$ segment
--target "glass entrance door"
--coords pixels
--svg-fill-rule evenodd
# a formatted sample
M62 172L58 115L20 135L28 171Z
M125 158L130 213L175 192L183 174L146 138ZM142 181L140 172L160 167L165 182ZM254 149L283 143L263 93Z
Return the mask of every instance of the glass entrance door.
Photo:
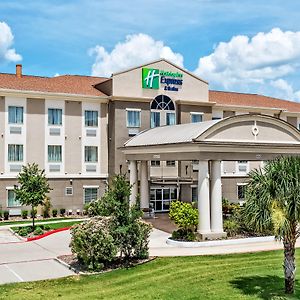
M177 188L175 187L151 187L150 192L150 201L153 207L156 212L165 212L169 211L171 201L177 200Z

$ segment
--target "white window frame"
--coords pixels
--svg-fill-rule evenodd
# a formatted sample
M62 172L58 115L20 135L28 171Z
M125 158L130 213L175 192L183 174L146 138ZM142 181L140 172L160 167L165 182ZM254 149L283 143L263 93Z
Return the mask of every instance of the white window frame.
M65 196L73 196L73 187L72 186L69 186L65 187ZM67 191L69 189L72 191L71 194L68 194Z
M84 205L89 203L91 202L85 202L85 192L84 190L87 189L97 189L97 199L99 196L99 185L83 185L83 202Z
M241 186L245 186L248 184L246 183L237 183L236 186L236 197L240 204L243 204L245 202L245 198L244 200L240 199L239 198L238 191L238 187Z
M13 191L14 189L14 187L13 186L10 186L6 187L6 200L7 208L17 208L22 207L21 202L20 205L16 206L9 206L8 199L8 195L9 191Z
M202 112L190 112L190 121L192 124L192 115L201 115L202 117L202 121L200 122L194 122L196 123L200 123L204 121L203 119L204 117L204 113Z
M51 106L47 107L47 126L50 127L59 127L59 128L63 126L63 119L64 115L63 115L64 113L63 109L60 107L49 107ZM49 124L49 110L60 110L61 112L61 124Z
M126 108L126 127L129 128L141 128L142 124L141 111L141 109L135 108ZM139 112L139 117L140 115L139 122L139 126L129 126L128 121L128 112L130 111Z

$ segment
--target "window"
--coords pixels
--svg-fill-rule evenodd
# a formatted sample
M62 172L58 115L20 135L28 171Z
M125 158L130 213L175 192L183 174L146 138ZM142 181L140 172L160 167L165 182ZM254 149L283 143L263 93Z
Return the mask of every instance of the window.
M8 117L9 123L14 124L23 124L23 107L11 106L9 106L8 109Z
M171 112L167 112L166 115L166 125L174 125L176 124L175 117L175 113Z
M166 166L171 167L175 167L176 165L175 161L173 160L168 160L170 161L166 161Z
M62 160L62 146L58 145L48 145L48 161L51 162L61 162Z
M73 194L73 187L66 187L65 190L65 195L68 196L72 196Z
M198 200L198 188L196 186L192 186L191 188L192 196L192 202L197 202Z
M151 161L151 166L154 167L159 167L160 165L160 161Z
M89 203L94 200L97 200L98 196L98 187L84 187L84 203Z
M220 120L222 118L220 117L212 117L212 120Z
M8 145L8 161L23 161L23 145L19 145L12 144Z
M98 127L98 111L85 110L85 126L88 127Z
M167 96L163 95L158 95L152 102L150 106L151 112L150 122L150 126L151 128L158 127L162 125L172 125L176 124L175 106L172 100Z
M238 200L243 201L245 200L245 192L246 184L237 184L237 196Z
M151 128L158 127L160 126L160 112L151 112L151 125L150 123Z
M175 106L172 100L167 96L163 95L159 95L152 101L151 106L151 110L175 110Z
M247 173L248 171L248 161L244 160L239 161L237 162L238 166L238 170L237 168L238 173Z
M7 206L10 207L17 207L21 206L20 201L16 199L16 197L15 193L13 189L8 189L7 191L8 199L7 204L8 202Z
M48 111L48 125L62 125L62 109L57 109L49 108Z
M202 122L203 120L203 114L201 113L191 113L191 123L195 123Z
M98 147L96 146L85 146L85 162L97 162L98 160Z
M137 128L141 127L141 117L140 119L141 112L140 110L128 109L127 110L127 127L132 128Z

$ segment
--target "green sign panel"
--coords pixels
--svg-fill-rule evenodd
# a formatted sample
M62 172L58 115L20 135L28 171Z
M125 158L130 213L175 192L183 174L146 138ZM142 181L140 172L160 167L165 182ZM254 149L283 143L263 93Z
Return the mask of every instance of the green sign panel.
M178 91L178 88L182 86L183 80L182 81L183 75L183 74L178 72L166 71L157 69L149 68L142 68L142 88L147 89L159 89L161 85L164 90L171 91Z
M142 86L143 88L152 89L159 89L159 80L160 76L159 73L159 69L145 68L143 68L142 71Z

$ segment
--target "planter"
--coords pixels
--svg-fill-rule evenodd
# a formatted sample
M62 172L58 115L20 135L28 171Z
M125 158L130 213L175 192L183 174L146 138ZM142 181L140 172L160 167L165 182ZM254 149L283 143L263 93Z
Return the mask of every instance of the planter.
M206 247L217 246L236 245L254 243L260 243L276 241L274 236L265 236L263 237L254 237L246 238L223 240L208 241L198 242L192 242L176 241L169 238L167 239L166 243L173 246L185 248L195 248Z

